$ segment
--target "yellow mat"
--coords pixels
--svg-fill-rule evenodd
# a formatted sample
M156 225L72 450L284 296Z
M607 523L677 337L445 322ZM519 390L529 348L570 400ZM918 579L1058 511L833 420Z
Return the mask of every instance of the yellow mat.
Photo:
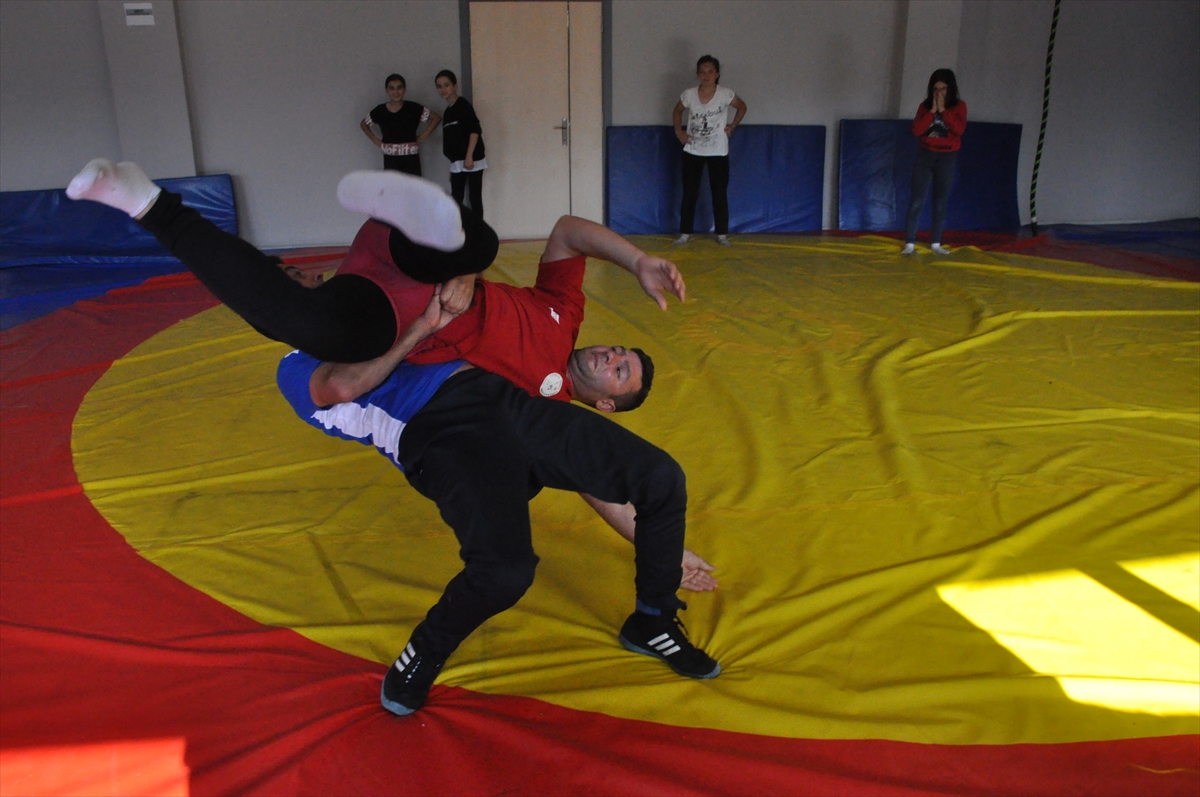
M661 314L619 268L592 263L587 277L588 315L579 342L639 344L656 360L658 376L646 406L617 420L675 455L689 476L688 545L718 566L719 592L685 596L690 635L720 660L726 672L713 682L691 682L617 646L614 633L632 606L632 550L572 495L545 491L532 505L535 545L542 559L535 585L517 607L485 624L453 657L439 681L489 693L517 694L623 717L789 737L890 739L942 743L1054 742L1197 733L1200 721L1200 285L1106 271L1092 266L962 249L949 257L898 257L892 240L746 237L727 250L702 240L669 252L687 277L688 302ZM141 554L213 597L267 624L290 627L321 644L388 663L459 566L454 538L435 512L375 450L325 436L296 418L274 387L274 367L287 348L264 340L221 306L147 340L110 370L88 395L76 420L73 443L78 476L95 505ZM489 277L531 285L540 244L505 245ZM666 238L645 238L640 245L667 254Z

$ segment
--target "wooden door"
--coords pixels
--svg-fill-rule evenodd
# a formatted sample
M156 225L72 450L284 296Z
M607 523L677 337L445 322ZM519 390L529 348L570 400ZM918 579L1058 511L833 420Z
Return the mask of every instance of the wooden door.
M601 222L603 203L602 164L603 142L601 70L601 11L599 2L471 2L470 11L473 102L483 126L489 167L484 176L484 202L486 217L502 238L546 238L559 216L570 213Z

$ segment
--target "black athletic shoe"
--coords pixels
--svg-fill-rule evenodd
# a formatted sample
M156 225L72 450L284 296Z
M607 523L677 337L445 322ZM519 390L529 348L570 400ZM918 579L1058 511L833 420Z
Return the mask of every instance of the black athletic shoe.
M389 669L383 680L381 688L381 702L383 707L396 715L403 716L410 714L421 708L434 681L444 664L418 652L410 641L400 656Z
M721 672L720 665L687 639L686 630L681 620L673 613L669 615L654 615L636 611L625 621L619 636L620 643L630 651L660 659L680 675L702 679L716 678Z

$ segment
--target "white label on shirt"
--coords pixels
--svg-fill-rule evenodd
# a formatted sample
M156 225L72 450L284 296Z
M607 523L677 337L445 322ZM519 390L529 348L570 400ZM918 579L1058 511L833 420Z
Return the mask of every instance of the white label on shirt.
M546 376L539 390L540 394L545 397L550 397L558 394L562 388L563 382L563 377L557 373L552 373Z
M560 317L555 310L551 307L550 312L553 319L556 323L560 323Z

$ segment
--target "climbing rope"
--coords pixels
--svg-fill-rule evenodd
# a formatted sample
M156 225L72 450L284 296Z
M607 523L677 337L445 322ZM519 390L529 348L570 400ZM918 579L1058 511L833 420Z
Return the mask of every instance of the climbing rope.
M1037 225L1036 198L1037 183L1047 123L1050 91L1051 69L1055 38L1059 15L1061 0L1055 0L1046 58L1043 103L1041 122L1034 163L1030 192L1030 219L1033 236L1037 236Z

